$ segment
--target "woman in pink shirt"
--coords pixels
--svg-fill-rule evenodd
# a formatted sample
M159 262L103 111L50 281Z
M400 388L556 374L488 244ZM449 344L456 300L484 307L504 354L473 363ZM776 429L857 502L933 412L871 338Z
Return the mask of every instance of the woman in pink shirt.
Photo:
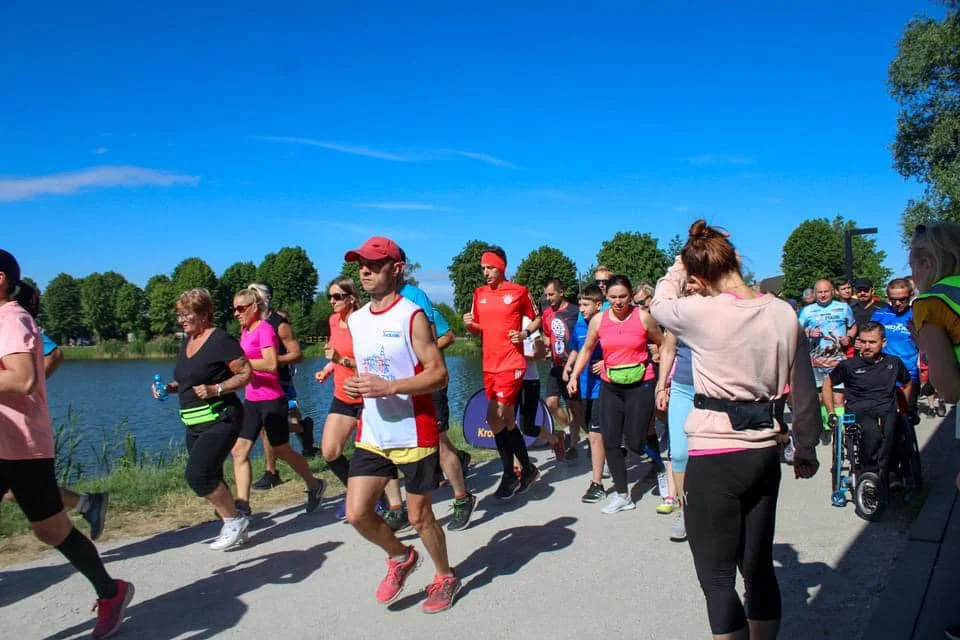
M305 508L307 513L313 512L320 504L326 485L325 481L314 477L305 458L289 446L288 401L279 381L277 356L279 339L271 324L265 321L266 304L257 289L249 288L239 291L234 298L234 315L241 324L240 344L253 369L252 379L245 389L243 426L232 452L238 499L238 508L248 516L250 512L251 469L249 459L250 452L259 435L261 428L265 429L268 440L277 458L286 462L306 483L308 496Z
M591 319L583 347L579 353L568 383L568 390L572 397L577 393L580 373L588 366L591 354L599 340L603 359L602 382L600 392L600 425L606 457L615 488L602 511L608 514L636 508L628 493L626 461L621 452L621 443L625 441L628 448L639 455L644 451L647 431L655 408L655 372L648 348L648 342L658 346L662 340L662 332L645 308L631 305L631 283L626 276L615 276L607 282L607 297L611 308L596 315Z
M687 535L698 577L705 596L711 630L716 638L764 639L777 637L782 605L773 565L774 524L780 480L778 443L783 427L775 418L775 403L789 382L793 392L794 468L798 477L809 478L817 472L816 447L821 426L817 396L805 337L790 306L784 301L754 292L741 278L739 257L724 233L699 220L691 226L688 240L676 262L659 282L650 308L655 319L691 348L695 404L684 424L690 450L685 479L685 511ZM738 566L743 575L747 595L744 606L734 588ZM682 297L682 291L689 277L700 285L700 295Z
M94 544L74 526L65 512L55 474L54 435L47 403L41 333L31 315L13 299L21 278L19 263L9 252L0 249L0 499L8 490L12 493L38 539L60 551L72 565L88 579L97 593L98 620L93 631L93 639L103 638L117 630L123 619L124 612L134 593L133 584L109 577Z

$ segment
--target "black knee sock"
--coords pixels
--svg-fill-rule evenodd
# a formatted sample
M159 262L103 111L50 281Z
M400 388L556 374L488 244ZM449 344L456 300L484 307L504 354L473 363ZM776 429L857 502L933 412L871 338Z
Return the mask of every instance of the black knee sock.
M510 443L514 454L520 463L521 467L524 471L530 469L531 464L524 438L519 428L507 431L510 438Z
M327 462L327 466L342 483L346 488L347 484L349 471L349 462L343 454L331 461Z
M508 431L505 429L495 434L495 442L502 462L504 474L513 474L513 452Z
M620 447L605 447L606 459L614 485L616 491L622 494L627 493L627 479L626 458L622 455Z
M98 598L102 599L115 597L117 593L116 583L108 574L94 544L74 527L63 542L56 547L76 569L82 573L95 588Z

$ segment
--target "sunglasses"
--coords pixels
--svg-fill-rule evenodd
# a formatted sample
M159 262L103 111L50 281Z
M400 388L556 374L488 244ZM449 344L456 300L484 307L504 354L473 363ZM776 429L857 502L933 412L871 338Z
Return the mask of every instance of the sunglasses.
M908 303L910 299L909 295L908 297L888 297L888 301L891 303Z
M594 284L600 287L604 287L608 284L609 280L610 279L596 279Z
M251 305L252 307L252 303L244 305L237 305L233 307L233 311L236 313L242 313L246 311Z
M335 301L339 302L345 300L350 297L349 294L343 293L330 293L327 298L331 301Z
M176 320L179 322L192 318L196 316L196 314L192 312L177 312L176 315Z
M649 302L649 298L645 298L638 301L634 301L634 306L643 307L645 308L648 304Z

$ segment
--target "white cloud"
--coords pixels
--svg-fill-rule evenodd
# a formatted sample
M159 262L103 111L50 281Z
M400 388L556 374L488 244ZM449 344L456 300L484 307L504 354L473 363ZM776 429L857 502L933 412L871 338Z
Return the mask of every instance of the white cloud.
M95 148L91 151L91 152L96 155L103 155L107 153L108 153L109 149L107 147L103 146L99 146Z
M88 189L120 187L195 185L200 181L198 177L132 166L99 166L81 170L36 177L0 177L0 202L9 202L30 199L37 196L50 194L65 195Z
M313 146L352 155L367 157L398 162L411 162L417 159L411 156L398 154L362 146L343 144L310 138L282 136L253 136L257 139L272 142Z
M513 169L517 169L517 166L507 161L485 153L474 152L454 149L448 149L436 149L431 151L441 154L453 155L471 159L495 166Z
M708 153L682 158L688 164L698 166L721 166L725 165L742 166L756 164L756 160L748 156L729 154L724 154Z
M390 210L404 210L441 211L446 210L446 208L427 203L411 202L362 202L351 205L356 208L368 208Z

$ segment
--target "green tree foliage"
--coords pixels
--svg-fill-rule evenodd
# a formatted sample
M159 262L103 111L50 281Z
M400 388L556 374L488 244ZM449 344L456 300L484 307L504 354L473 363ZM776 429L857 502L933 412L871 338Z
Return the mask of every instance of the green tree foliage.
M404 281L414 286L419 286L419 281L415 278L414 273L422 268L420 262L407 262L404 266Z
M333 312L333 308L326 295L326 291L317 296L311 308L310 315L310 323L309 330L303 335L308 336L314 336L329 337L329 318Z
M292 313L308 313L313 302L318 283L318 272L304 249L298 247L284 247L279 252L268 254L257 269L256 281L269 284L272 289L272 307L280 309L287 309Z
M611 240L604 241L597 255L598 263L606 266L616 275L627 275L634 285L642 281L654 283L661 277L672 262L658 245L658 241L648 233L630 232L617 232Z
M232 303L234 294L245 288L256 280L257 266L252 262L236 262L225 269L219 280L217 297L216 301L218 314L217 323L221 326L225 326L232 318Z
M561 251L555 248L544 245L530 252L519 264L513 280L527 287L535 299L539 298L545 283L548 279L556 277L560 280L566 290L576 294L577 276L575 263Z
M172 277L172 282L177 295L194 288L206 288L212 296L216 295L218 282L215 272L202 258L192 257L184 260L175 268Z
M672 261L679 255L685 245L685 242L679 234L675 234L671 239L668 245L666 253L669 259Z
M66 343L71 339L81 337L84 332L82 315L80 285L76 279L65 273L60 273L50 282L42 296L42 304L46 317L45 330L53 340L59 343Z
M133 333L142 338L145 331L148 327L146 312L146 298L144 292L134 284L126 282L117 291L115 303L115 316L121 336L126 336L126 334Z
M787 297L800 298L804 289L812 287L818 279L825 278L833 280L844 276L845 264L843 245L844 230L856 227L856 222L837 216L832 222L826 219L806 220L796 227L784 244L781 266L784 276L783 296ZM858 236L853 238L854 277L866 277L878 284L886 282L892 273L884 266L885 252L876 249L876 242L873 238Z
M149 330L152 335L169 335L175 331L175 303L179 293L172 281L165 275L156 275L149 280L145 288L145 292Z
M490 244L477 240L470 240L464 247L461 252L454 256L448 268L450 279L454 287L454 308L461 314L470 312L472 304L474 290L485 284L480 265L481 255Z
M905 178L913 178L925 185L926 191L922 200L909 202L901 218L902 239L907 243L917 223L939 220L960 222L960 107L960 2L953 0L944 3L949 7L942 22L926 17L913 19L907 25L899 44L898 52L887 71L891 95L900 105L895 142L892 146L895 167Z
M84 325L98 340L113 339L120 336L120 329L115 313L117 292L127 280L121 275L113 271L102 274L98 273L91 274L82 280L80 286L81 309Z
M441 313L456 336L465 336L467 333L463 321L462 314L457 313L453 307L446 303L433 303L436 310Z

